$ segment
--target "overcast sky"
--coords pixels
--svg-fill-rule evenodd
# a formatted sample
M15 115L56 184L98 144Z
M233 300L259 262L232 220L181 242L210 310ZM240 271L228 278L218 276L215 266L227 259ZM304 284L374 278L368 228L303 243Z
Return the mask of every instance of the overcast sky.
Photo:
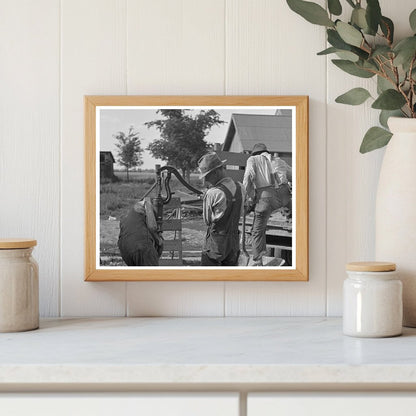
M162 118L161 115L156 113L157 108L144 109L141 107L134 108L130 107L119 107L115 108L100 108L100 140L99 147L101 151L111 151L116 160L118 150L115 146L116 141L113 136L120 131L127 133L130 126L134 126L135 130L137 130L141 139L141 146L144 150L155 139L160 138L159 131L154 128L147 128L143 123ZM277 107L252 108L245 107L241 109L234 107L231 109L217 108L213 108L220 114L221 118L225 123L219 126L214 126L207 135L206 140L211 143L223 143L228 129L230 119L232 113L247 114L275 114ZM156 159L146 150L142 154L143 163L141 169L152 169L158 163L164 165L165 163ZM195 113L202 108L190 110ZM203 109L208 110L213 107L208 108Z

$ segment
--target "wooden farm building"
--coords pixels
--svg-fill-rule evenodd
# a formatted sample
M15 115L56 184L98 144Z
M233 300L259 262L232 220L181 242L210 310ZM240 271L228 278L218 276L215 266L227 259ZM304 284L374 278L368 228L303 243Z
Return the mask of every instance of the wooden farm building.
M115 160L112 154L112 152L108 151L100 151L100 180L106 179L110 179L110 180L114 178L114 166Z
M292 166L292 110L277 110L276 115L238 114L232 114L229 126L224 143L222 147L221 151L249 154L256 143L264 143L272 155L278 153L281 158Z

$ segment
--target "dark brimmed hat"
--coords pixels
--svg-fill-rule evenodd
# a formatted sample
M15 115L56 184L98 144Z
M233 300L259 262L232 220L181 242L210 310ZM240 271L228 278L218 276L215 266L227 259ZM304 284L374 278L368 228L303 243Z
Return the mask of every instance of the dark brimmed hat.
M259 154L265 152L266 152L270 153L267 148L265 144L261 143L256 143L254 146L251 154L254 155Z
M214 170L223 166L226 161L227 160L221 160L216 153L212 152L213 153L208 153L201 157L198 162L198 166L200 171L200 179L204 178L205 176Z

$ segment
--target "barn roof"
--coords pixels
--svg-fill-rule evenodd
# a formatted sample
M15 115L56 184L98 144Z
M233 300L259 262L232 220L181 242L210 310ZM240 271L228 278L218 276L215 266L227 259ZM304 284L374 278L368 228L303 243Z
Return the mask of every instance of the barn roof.
M101 154L108 155L111 157L113 163L115 163L115 160L113 156L111 151L100 151L100 156Z
M228 151L235 136L237 134L240 139L244 151L251 151L255 143L264 143L271 152L292 152L292 117L286 113L282 115L268 115L246 114L232 114L230 123L222 150Z

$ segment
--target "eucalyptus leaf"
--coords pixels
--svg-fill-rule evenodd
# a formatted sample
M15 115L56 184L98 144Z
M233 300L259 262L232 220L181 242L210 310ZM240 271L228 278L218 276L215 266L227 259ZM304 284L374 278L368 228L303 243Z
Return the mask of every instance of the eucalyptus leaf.
M362 63L362 68L371 70L375 71L379 71L379 66L377 62L376 61L372 61L364 60Z
M333 47L330 47L326 49L317 53L317 55L326 55L337 52L339 50Z
M336 53L337 56L343 60L347 60L353 62L358 62L359 60L359 56L358 56L354 53L350 51L341 50L337 50Z
M343 21L338 21L336 24L336 29L342 40L348 44L358 47L360 47L363 41L363 37L360 31L355 28L351 25L347 23L341 22Z
M328 0L328 8L330 13L334 15L339 16L342 12L342 8L341 4L339 0Z
M379 148L386 146L392 137L392 133L382 128L378 127L371 127L366 133L361 144L360 149L360 153L366 153Z
M399 110L383 110L380 112L379 119L380 123L383 127L388 128L388 126L387 122L390 117L400 117L402 116L402 112Z
M307 1L299 0L286 0L288 5L294 12L298 14L311 23L319 25L333 27L334 24L329 18L327 11L319 5L315 3Z
M344 71L354 76L360 77L363 78L370 78L374 76L375 74L359 67L356 63L346 60L335 60L335 59L331 61L338 67Z
M415 33L416 31L416 9L412 11L409 17L409 21L411 28Z
M416 36L412 36L404 39L397 44L394 48L394 51L396 55L394 61L395 65L401 65L406 72L408 70L411 62L416 53Z
M382 92L392 88L392 86L393 86L391 82L385 78L378 76L377 77L377 90L378 94L381 94Z
M369 33L375 35L377 32L381 19L382 16L380 7L379 2L378 0L367 0L366 18L369 30Z
M389 53L392 53L392 49L390 47L381 45L383 46L377 46L372 52L371 57L383 56L387 58L389 58Z
M390 43L390 44L393 43L394 35L394 25L391 19L387 18L389 17L382 16L380 24L380 27L383 33L386 37Z
M368 53L361 49L354 46L350 45L344 41L336 30L332 29L328 29L327 32L327 37L328 43L329 43L334 47L340 50L345 50L350 51L354 53L362 59L368 59Z
M365 32L369 31L368 30L368 26L366 18L366 10L363 8L359 7L354 9L351 15L351 23L357 26L363 30Z
M372 108L384 110L394 110L399 109L405 105L406 101L403 95L397 91L393 89L387 89L381 93L377 99L376 99L372 105Z
M359 105L363 103L370 97L372 96L370 94L366 89L362 88L353 88L347 92L337 97L335 100L338 103L346 104L351 105Z

